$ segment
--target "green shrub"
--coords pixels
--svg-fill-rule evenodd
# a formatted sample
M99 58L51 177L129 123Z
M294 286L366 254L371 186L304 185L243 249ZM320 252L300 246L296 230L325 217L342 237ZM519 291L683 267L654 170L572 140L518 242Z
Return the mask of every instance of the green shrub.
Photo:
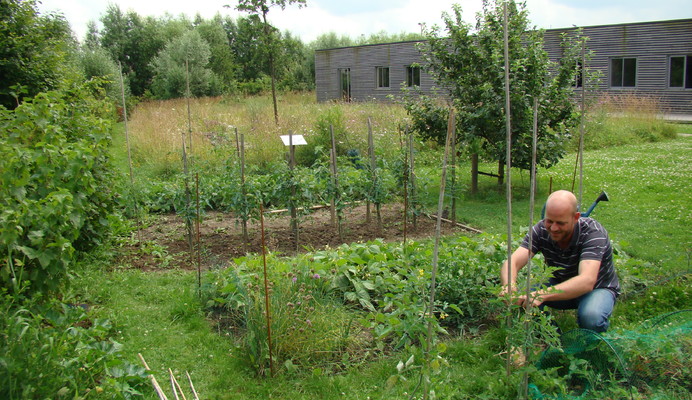
M112 111L105 103L94 100L88 95L90 88L82 87L70 90L42 94L11 111L0 109L0 131L4 132L0 140L0 244L0 286L14 286L24 280L30 281L32 290L55 289L62 283L73 260L75 250L86 251L100 244L108 233L108 216L112 213L114 204L113 179L108 153L110 121L100 117Z
M110 338L114 331L108 320L90 319L83 308L78 305L69 305L50 300L39 306L38 296L22 305L16 300L22 296L9 295L3 289L0 293L0 309L3 316L0 320L0 397L4 399L29 398L39 399L76 398L87 397L129 399L141 394L138 390L148 384L145 370L124 360L120 354L121 345Z

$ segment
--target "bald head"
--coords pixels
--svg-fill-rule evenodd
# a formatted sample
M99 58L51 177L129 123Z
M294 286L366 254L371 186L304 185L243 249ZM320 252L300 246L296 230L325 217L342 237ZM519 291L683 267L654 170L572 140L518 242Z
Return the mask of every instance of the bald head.
M553 192L548 198L546 202L546 210L550 209L558 212L567 211L574 215L577 211L577 201L576 197L572 192L565 190L558 190L560 191Z

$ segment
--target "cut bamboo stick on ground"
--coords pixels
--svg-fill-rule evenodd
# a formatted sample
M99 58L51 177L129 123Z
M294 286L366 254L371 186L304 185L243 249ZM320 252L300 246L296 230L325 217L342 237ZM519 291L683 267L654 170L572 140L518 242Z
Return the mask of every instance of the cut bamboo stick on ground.
M153 374L150 374L150 378L153 386L158 395L160 400L168 400L168 399L160 386L157 381ZM138 356L147 371L151 371L148 365L145 360L141 354L142 353L138 353Z
M182 389L179 384L177 380L173 374L172 370L170 368L168 369L171 382L171 384L176 400L180 400L178 394L179 392L182 399L183 400L187 400Z
M190 387L194 397L194 400L200 400L198 395L196 391L189 373L186 370L186 374L188 381Z

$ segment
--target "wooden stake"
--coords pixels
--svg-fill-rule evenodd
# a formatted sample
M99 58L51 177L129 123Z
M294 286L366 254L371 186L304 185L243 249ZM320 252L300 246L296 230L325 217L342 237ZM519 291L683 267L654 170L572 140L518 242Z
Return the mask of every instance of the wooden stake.
M417 218L416 211L418 210L418 206L416 194L417 193L416 189L415 168L414 143L414 139L413 132L410 130L408 139L409 143L409 151L410 163L409 167L410 175L411 195L412 211L413 211L412 216L413 227L414 231L417 230Z
M294 174L295 160L295 147L293 144L293 134L291 130L289 130L289 168L290 172L291 200L289 203L289 208L291 212L291 219L290 224L291 230L293 234L293 240L294 250L297 251L298 247L299 238L298 237L299 233L298 228L297 216L295 204L293 203L296 195L296 191Z
M503 12L504 16L503 21L504 53L504 75L505 97L506 142L506 172L507 225L507 258L508 266L511 266L512 244L512 209L511 198L512 200L511 185L511 114L509 62L508 18L507 3L503 1ZM507 322L508 332L511 332L511 303L510 299L512 294L509 290L507 294L508 313ZM506 373L508 377L511 375L511 348L508 337L508 346L506 368ZM508 283L512 282L511 272L511 268L508 268Z
M334 189L334 193L331 202L331 210L332 224L334 224L335 218L335 212L336 214L336 219L337 229L340 240L343 238L341 219L342 217L340 212L337 212L336 207L340 200L340 195L338 178L337 159L335 139L332 125L330 125L331 147L331 166L332 184Z
M173 390L174 397L176 400L180 400L180 398L178 395L178 391L180 390L182 397L183 395L183 400L186 400L180 389L174 376L171 369L169 368L168 370L169 374L169 378L171 386L172 392Z
M194 397L194 400L199 400L199 397L194 387L190 374L186 371L186 375L188 380L189 385Z
M239 147L240 161L241 188L241 190L244 201L244 204L247 204L247 191L245 179L245 153L244 138L244 134L240 134L240 139ZM248 225L248 219L247 215L243 215L242 222L242 227L243 237L245 249L247 251L249 241L247 225ZM237 127L236 132L237 134Z
M454 111L450 110L444 157L443 161L439 195L438 200L438 216L436 224L435 239L432 264L430 292L426 314L427 321L426 360L426 365L429 371L431 362L430 355L433 343L432 342L433 333L432 320L434 317L434 310L436 286L436 276L438 267L439 245L441 233L441 215L443 210L448 158L451 145L451 131L454 126ZM425 378L425 387L423 395L423 399L428 399L429 393L429 380Z
M376 160L374 145L374 142L372 130L370 117L368 117L368 139L370 162L371 166L372 182L372 196L376 195L377 185ZM379 201L375 200L375 204L378 226L378 230L381 231L382 230L381 209L381 205Z
M199 175L200 174L196 173L196 238L197 269L198 294L201 295L201 242L200 227L201 219L199 195Z
M273 353L272 339L271 332L271 319L269 295L268 288L269 290L268 284L265 237L263 205L260 202L260 214L261 236L261 241L264 273L265 315L266 319L267 335L270 366L270 376L274 378Z
M160 400L168 400L165 394L158 383L154 375L150 373L150 379L154 388L158 395ZM151 371L143 356L139 353L138 352L138 356L147 371Z

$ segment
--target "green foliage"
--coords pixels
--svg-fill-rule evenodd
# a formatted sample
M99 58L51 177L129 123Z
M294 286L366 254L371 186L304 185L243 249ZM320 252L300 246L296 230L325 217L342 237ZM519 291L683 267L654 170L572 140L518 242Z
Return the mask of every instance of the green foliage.
M208 66L211 53L208 42L204 41L198 31L189 31L182 36L171 41L166 46L152 61L155 73L152 85L152 91L155 96L164 99L183 97L187 94L188 77L190 94L194 96L208 96L220 94L222 89L218 78Z
M12 111L0 110L0 128L4 133L0 140L0 200L1 254L0 279L4 287L14 287L24 280L30 281L32 290L55 289L62 283L73 260L75 250L87 250L101 244L108 231L108 217L113 210L112 173L108 157L110 122L100 117L110 110L103 103L92 99L87 88L76 88L65 92L48 92L24 103Z
M118 66L112 59L106 50L100 47L83 47L80 51L78 55L79 64L83 72L84 76L87 80L95 79L99 79L103 81L103 87L106 95L112 103L122 106L122 90L124 89L126 101L130 98L130 88L128 80L124 78L124 88L121 85L121 81L120 70ZM130 102L127 107L129 109L134 105Z
M312 165L319 158L325 154L328 159L332 146L330 128L333 132L335 143L337 156L342 156L346 154L346 142L348 134L345 124L343 110L339 107L334 106L329 108L318 116L313 130L309 131L305 136L307 145L297 146L295 155L297 164L308 167Z
M138 391L148 384L145 370L124 360L121 354L122 345L112 339L114 329L108 320L90 318L81 306L64 304L54 300L40 304L37 297L22 304L16 300L22 296L10 295L4 289L0 293L0 312L3 316L0 320L0 397L8 399L17 398L74 398L92 396L99 398L130 399L142 394Z
M480 147L480 155L486 159L506 162L503 36L503 1L485 1L483 11L477 15L475 30L463 20L460 6L455 6L453 16L444 15L446 33L442 36L436 26L427 32L428 41L420 43L426 68L440 86L450 88L450 95L457 114L457 130L460 141L469 145L477 143ZM574 125L574 107L569 98L576 67L576 39L565 38L563 59L560 65L552 64L542 46L542 32L530 28L525 5L507 2L508 13L512 138L512 165L527 169L530 165L534 99L539 100L538 165L548 168L556 163L565 154L564 143ZM438 127L439 112L425 103L419 106L409 105L417 120L424 116L422 126L436 127L436 134L444 134ZM552 69L557 70L555 74L548 73Z
M55 89L60 85L65 69L71 44L69 24L62 16L52 14L40 15L37 10L35 0L7 0L0 3L0 61L0 77L0 105L9 108L16 108L23 98L30 98L42 91Z

